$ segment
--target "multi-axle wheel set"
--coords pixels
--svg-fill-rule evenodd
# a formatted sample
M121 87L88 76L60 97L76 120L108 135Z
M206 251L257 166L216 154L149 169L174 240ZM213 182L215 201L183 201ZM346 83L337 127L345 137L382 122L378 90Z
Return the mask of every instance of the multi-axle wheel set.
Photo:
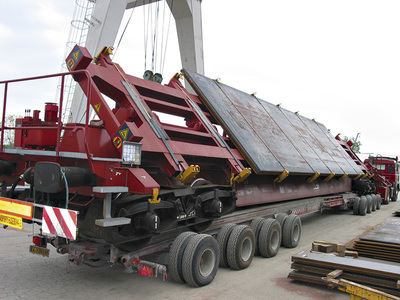
M364 216L367 214L377 210L380 210L382 202L382 199L380 195L368 194L369 195L364 195L360 197L355 198L353 204L353 214L355 215L359 215Z
M182 233L175 239L170 248L168 266L168 276L175 281L188 284L197 287L206 285L213 281L219 267L228 267L235 270L239 270L247 268L252 262L254 255L258 255L264 257L272 257L277 254L281 245L289 248L293 248L297 246L300 240L301 234L301 221L299 216L295 215L278 214L273 218L259 218L252 220L249 225L239 225L232 223L224 224L217 233L212 235L208 234L199 234L192 232L186 232Z

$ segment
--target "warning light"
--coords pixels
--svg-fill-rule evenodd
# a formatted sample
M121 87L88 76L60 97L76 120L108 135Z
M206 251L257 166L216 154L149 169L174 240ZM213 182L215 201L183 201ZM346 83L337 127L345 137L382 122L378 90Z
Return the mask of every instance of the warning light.
M38 246L45 246L47 245L47 241L46 237L42 236L33 236L33 243Z

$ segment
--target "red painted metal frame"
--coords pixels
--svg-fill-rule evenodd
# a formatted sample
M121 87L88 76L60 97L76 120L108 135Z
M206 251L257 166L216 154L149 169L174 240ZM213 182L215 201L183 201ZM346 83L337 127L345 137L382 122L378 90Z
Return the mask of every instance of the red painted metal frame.
M184 186L174 177L191 165L199 165L201 170L198 176L206 179L215 184L229 185L232 173L236 174L249 165L227 136L217 136L213 126L218 124L198 97L186 91L179 80L178 76L174 76L166 86L126 74L120 66L112 62L107 52L101 52L96 60L96 64L83 64L84 69L66 73L0 82L5 85L3 120L5 116L8 85L15 82L61 76L64 84L64 76L72 75L87 96L87 113L91 105L97 114L103 125L90 125L88 112L84 124L61 124L63 97L61 92L57 127L47 127L57 129L57 143L54 157L46 155L47 150L42 150L44 155L9 153L3 152L4 130L15 129L40 130L44 127L6 127L3 121L1 130L0 158L18 163L17 174L7 182L13 182L16 176L39 161L50 161L57 162L64 166L74 166L89 167L93 173L97 175L97 186L127 186L130 193L152 194L154 188ZM272 175L258 176L253 174L244 182L235 186L238 198L237 205L243 206L282 201L351 191L351 179L348 178L340 182L336 178L326 184L321 178L308 185L305 176L290 176L281 184L275 183ZM142 146L142 164L138 166L126 166L122 164L120 150L112 144L115 137L124 138L128 141L140 142ZM185 118L187 127L161 123L156 112L164 113ZM103 94L115 101L116 107L112 109L107 103ZM91 188L76 188L83 195L91 195ZM70 152L85 155L78 158L63 155ZM92 59L83 47L84 60Z

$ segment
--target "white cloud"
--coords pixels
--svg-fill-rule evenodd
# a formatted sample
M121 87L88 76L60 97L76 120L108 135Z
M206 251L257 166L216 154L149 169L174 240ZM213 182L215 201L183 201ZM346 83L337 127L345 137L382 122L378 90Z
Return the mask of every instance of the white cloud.
M12 29L9 27L5 25L0 23L0 41L4 43L6 39L8 39L12 37Z

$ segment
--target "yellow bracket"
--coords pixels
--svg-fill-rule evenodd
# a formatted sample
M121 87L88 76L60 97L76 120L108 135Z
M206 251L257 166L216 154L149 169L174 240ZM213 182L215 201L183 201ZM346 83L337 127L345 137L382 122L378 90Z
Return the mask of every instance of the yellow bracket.
M370 175L368 177L370 180L373 176L374 178L374 173Z
M104 46L97 56L94 58L93 62L96 63L97 63L98 60L101 54L108 55L114 54L113 53L114 48L111 46L112 47L108 47Z
M367 173L363 175L361 179L364 179L369 176Z
M308 182L306 183L311 183L317 179L320 175L320 173L318 172L314 172L316 173L312 176L308 177L306 181Z
M355 177L352 179L355 181L359 179L362 175L361 173L359 174Z
M252 173L251 168L244 168L240 173L235 176L232 172L232 174L230 182L231 186L234 183L238 183L243 182L246 178L247 180L248 176Z
M185 171L180 173L177 177L177 179L181 181L182 183L186 184L193 180L197 175L200 171L200 167L197 165L190 165Z
M289 171L285 170L279 175L279 176L274 179L274 182L279 183L280 183L289 176Z
M335 175L335 173L331 172L331 174L327 176L324 180L325 183L326 181L326 183L330 181Z
M161 202L161 200L162 199L158 198L159 193L159 189L157 188L153 188L153 197L148 199L148 202L151 204L156 204Z
M347 177L349 176L347 175L349 174L345 173L338 179L338 181L342 181L343 180Z
M182 73L177 73L171 78L173 79L177 79L178 80L183 78L183 77Z

